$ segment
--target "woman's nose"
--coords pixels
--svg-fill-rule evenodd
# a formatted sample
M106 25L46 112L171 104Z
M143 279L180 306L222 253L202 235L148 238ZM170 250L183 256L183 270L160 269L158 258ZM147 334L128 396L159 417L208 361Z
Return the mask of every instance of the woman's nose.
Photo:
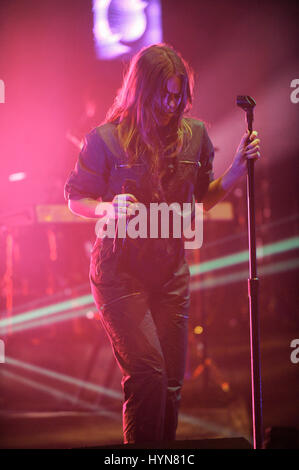
M176 107L176 100L173 98L171 98L168 103L169 110L170 109L175 109Z

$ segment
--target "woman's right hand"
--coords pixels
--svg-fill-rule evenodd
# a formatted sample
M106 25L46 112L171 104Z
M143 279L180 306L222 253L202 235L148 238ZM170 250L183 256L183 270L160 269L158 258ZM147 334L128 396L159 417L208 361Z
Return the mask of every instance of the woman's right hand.
M126 217L124 216L129 215L131 205L138 202L138 201L134 195L127 193L123 194L121 194L115 195L112 201L112 203L114 211L114 218L117 219L121 217Z

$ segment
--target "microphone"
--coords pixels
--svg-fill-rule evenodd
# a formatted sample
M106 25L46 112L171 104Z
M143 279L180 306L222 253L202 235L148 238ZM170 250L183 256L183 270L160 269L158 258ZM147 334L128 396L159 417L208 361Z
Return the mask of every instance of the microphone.
M137 184L136 181L131 179L127 178L122 185L121 192L123 194L127 194L127 193L131 194L137 199L136 193L138 192ZM116 224L116 228L115 235L113 243L113 252L115 252L117 248L117 244L118 224L118 220L117 218ZM122 245L123 247L125 242L125 238L124 237L122 241ZM129 216L126 225L126 227L129 221Z
M247 121L249 133L251 134L252 130L253 116L253 110L256 105L256 103L254 99L250 96L246 95L238 95L236 100L237 106L238 106L246 112Z
M251 109L255 107L256 103L254 99L251 97L247 95L238 95L237 98L237 105L246 111Z

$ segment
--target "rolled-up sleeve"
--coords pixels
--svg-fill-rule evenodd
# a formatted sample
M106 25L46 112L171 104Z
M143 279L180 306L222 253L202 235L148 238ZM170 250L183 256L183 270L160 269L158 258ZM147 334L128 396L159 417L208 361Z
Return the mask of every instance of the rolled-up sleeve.
M214 148L206 129L204 125L202 127L201 145L199 157L200 165L195 193L196 200L201 203L208 189L209 185L214 179L213 165L214 157Z
M96 199L102 198L106 193L110 170L109 159L106 146L98 132L97 128L96 128L86 135L84 145L80 153L74 169L70 173L64 187L64 196L66 200L73 199L91 198Z

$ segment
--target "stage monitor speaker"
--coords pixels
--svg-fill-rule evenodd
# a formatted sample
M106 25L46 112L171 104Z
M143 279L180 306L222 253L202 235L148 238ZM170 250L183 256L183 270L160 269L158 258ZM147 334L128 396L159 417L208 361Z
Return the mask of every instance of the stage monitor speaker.
M299 449L299 429L292 427L270 427L265 430L264 447L266 449Z

